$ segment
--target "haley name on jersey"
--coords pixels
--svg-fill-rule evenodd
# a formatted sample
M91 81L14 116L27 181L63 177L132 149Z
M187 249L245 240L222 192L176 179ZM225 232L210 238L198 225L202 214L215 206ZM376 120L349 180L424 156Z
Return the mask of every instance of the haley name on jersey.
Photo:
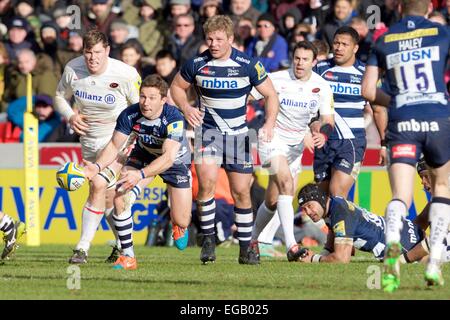
M292 69L286 70L270 73L269 76L277 92L280 104L280 108L276 122L276 130L280 138L289 145L295 145L302 142L310 120L320 111L320 115L327 115L334 114L333 107L333 94L328 83L317 74L313 72L309 80L305 81L297 80ZM254 88L251 95L258 99L263 98L261 94Z
M81 56L72 60L67 64L57 89L57 93L69 100L73 97L77 106L82 114L87 116L86 120L90 126L86 136L96 138L111 135L114 129L116 120L119 115L126 107L139 101L139 90L141 82L141 78L135 68L115 59L108 58L107 68L104 73L97 75L91 75L88 70L85 63L84 57Z
M423 17L415 16L407 16L398 23L392 26L387 33L380 37L368 61L368 65L377 66L386 71L387 93L392 97L389 112L389 120L423 119L446 118L450 117L450 107L444 77L450 44L450 34L447 26L442 26Z
M151 120L144 117L140 111L139 104L135 104L124 110L117 119L116 130L128 136L133 132L137 137L137 144L136 148L140 148L144 150L154 157L159 157L162 153L162 147L165 140L170 139L180 142L181 146L174 164L184 163L190 165L191 159L189 148L184 132L184 117L176 107L165 103L161 114L158 118Z
M372 252L376 258L382 259L384 257L385 241L385 221L383 217L374 214L340 197L331 197L328 215L331 229L333 230L335 238L335 243L352 244L356 248L362 251L368 252ZM424 238L423 232L411 221L407 219L403 219L403 226L401 236L401 243L404 251L409 251Z
M364 115L364 109L366 102L361 93L361 86L362 78L365 70L365 66L361 61L356 60L353 66L347 67L343 67L336 65L333 59L318 62L314 70L316 72L328 82L333 92L335 113L335 129L328 139L365 139Z
M246 123L246 103L248 95L253 87L262 83L266 79L267 74L263 66L260 62L233 48L230 58L226 60L213 59L208 50L185 63L181 68L180 73L184 80L194 85L199 97L200 109L204 115L203 122L203 129L218 129L221 133L234 134L244 133L248 131Z

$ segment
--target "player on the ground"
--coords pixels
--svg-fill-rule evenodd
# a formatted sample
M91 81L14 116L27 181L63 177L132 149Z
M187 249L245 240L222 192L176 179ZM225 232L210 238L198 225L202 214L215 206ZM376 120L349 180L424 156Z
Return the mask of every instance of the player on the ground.
M412 200L416 163L422 152L430 169L433 198L430 207L430 258L424 275L428 286L443 284L440 266L444 238L450 222L450 192L448 183L450 150L450 107L444 81L444 72L447 61L450 44L450 36L447 28L425 19L431 7L430 0L402 0L401 5L403 17L400 22L390 27L389 31L379 38L369 59L363 83L363 95L370 101L388 107L388 129L387 138L389 150L390 165L388 170L392 192L392 199L387 206L386 213L387 224L386 235L387 250L382 285L385 291L391 292L397 289L400 283L400 270L398 258L401 251L400 234L402 228L401 217L405 217ZM380 74L384 74L387 91L375 88Z
M108 57L110 49L106 35L97 30L90 30L83 38L83 55L68 62L58 86L55 99L56 110L68 121L75 132L80 135L83 159L94 162L99 152L104 148L111 138L116 123L116 119L122 110L130 105L139 101L139 88L141 79L135 68L131 67L120 61ZM90 181L89 190L89 196L83 209L81 237L69 262L75 264L86 263L89 247L101 220L105 215L118 241L112 218L115 177L121 168L121 164L114 162L103 170ZM117 259L119 251L115 246L111 255L106 261L113 262ZM79 110L75 112L71 107L70 102L72 98Z
M329 222L329 240L321 254L315 254L311 251L300 261L309 262L346 263L350 262L353 247L366 252L372 252L375 258L382 260L386 246L384 232L386 224L384 218L368 211L341 197L329 196L315 184L308 184L299 191L298 198L300 208L315 222L326 218ZM410 220L402 217L402 231L400 240L402 245L402 254L399 260L404 263L419 261L428 255L428 240L422 227ZM446 251L450 254L450 245Z
M5 246L1 256L1 260L8 259L15 250L17 246L16 242L25 232L25 224L20 221L14 221L11 217L0 210L0 231L3 232L3 239Z
M334 94L335 122L334 130L331 126L323 133L327 140L323 148L315 149L313 168L316 182L320 183L321 187L333 196L340 196L346 198L359 173L366 147L366 136L364 124L364 110L370 108L361 94L361 82L365 69L365 65L355 57L358 50L359 35L353 28L345 26L338 29L335 34L332 46L334 58L319 62L314 70L327 81L331 87Z
M272 84L261 62L248 56L232 47L233 39L233 24L229 17L220 15L209 18L203 26L208 49L184 64L172 83L171 90L172 98L183 113L188 123L195 128L196 136L194 143L195 163L199 181L198 208L202 234L204 235L200 259L203 263L214 262L216 258L215 253L214 219L215 213L214 195L219 166L222 165L227 172L231 191L235 204L235 219L240 248L239 264L259 264L259 255L249 247L253 223L253 216L250 190L253 168L250 150L250 137L246 121L246 103L247 97L253 86L266 98L266 120L260 131L264 140L271 141L279 105L277 96ZM185 92L192 84L195 88L199 98L200 109L190 105Z
M115 226L119 234L123 253L115 263L114 268L128 269L137 269L137 263L134 253L132 240L133 222L130 201L134 187L139 184L143 187L159 174L167 186L171 209L170 213L174 231L174 238L176 246L182 250L187 246L188 234L187 229L191 219L191 211L192 199L190 167L191 159L191 153L184 132L184 119L177 107L167 104L168 84L158 75L151 75L144 79L141 85L139 103L129 107L120 114L111 140L100 154L95 163L85 162L85 169L86 177L90 179L116 159L122 146L126 143L133 132L137 137L137 142L120 174L120 179L117 183L119 190L114 201L116 211L114 215Z
M318 132L309 133L308 126L313 118L320 112L322 128L334 125L333 116L333 94L327 82L311 70L316 63L317 49L308 41L302 41L297 44L294 50L292 65L290 69L276 72L269 74L278 95L280 106L273 137L271 142L260 141L259 150L262 166L269 169L269 181L265 196L265 200L259 207L252 235L252 241L251 246L258 246L258 237L262 231L273 217L276 210L279 216L285 237L287 252L288 261L297 261L305 251L299 248L294 236L294 209L292 203L298 176L301 170L301 157L305 146L311 150L315 147L321 148L325 142L324 136Z

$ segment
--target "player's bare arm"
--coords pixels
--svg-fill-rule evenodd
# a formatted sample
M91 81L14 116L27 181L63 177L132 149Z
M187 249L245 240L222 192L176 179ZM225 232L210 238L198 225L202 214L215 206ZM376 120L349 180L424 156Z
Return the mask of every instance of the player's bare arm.
M261 95L263 95L265 99L265 111L266 116L264 125L260 130L263 136L262 137L264 141L271 141L273 134L273 130L275 126L275 122L279 111L279 103L278 96L269 77L268 77L262 83L255 87Z
M192 127L196 127L201 125L203 121L202 119L202 115L199 109L191 106L188 101L187 92L191 85L190 83L184 80L180 73L177 73L173 81L169 91L173 100L175 104L181 111L184 115L187 121Z
M166 139L163 144L162 148L163 154L160 156L145 167L140 170L130 168L124 173L122 173L121 178L118 182L118 186L119 184L123 190L129 190L133 188L139 181L148 177L153 177L159 174L164 172L172 166L177 156L177 154L181 146L180 142L170 139Z
M386 94L383 90L377 87L377 83L379 78L380 70L378 67L368 65L366 67L362 82L362 96L370 102L381 106L388 107L390 102L390 96Z
M114 133L110 141L107 145L102 151L98 157L95 163L90 162L86 160L83 160L84 166L84 172L87 179L91 179L102 170L109 165L116 159L118 154L122 147L128 139L128 135L126 135L118 131L114 131Z
M335 242L334 247L334 251L328 255L323 255L315 254L310 250L308 251L308 255L300 261L308 263L312 262L329 263L349 263L351 259L351 255L353 246L353 241L349 238L340 238L338 243Z

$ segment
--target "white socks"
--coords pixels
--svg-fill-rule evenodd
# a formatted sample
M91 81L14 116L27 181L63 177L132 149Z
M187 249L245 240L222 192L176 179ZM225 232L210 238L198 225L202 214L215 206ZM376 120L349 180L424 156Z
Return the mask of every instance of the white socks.
M436 265L440 265L445 246L444 244L444 240L447 236L448 232L448 228L450 223L450 199L439 197L434 197L432 201L430 208L430 221L431 225L430 230L430 255L429 266L432 264Z
M403 225L401 218L406 217L407 213L407 208L404 202L397 199L392 199L389 203L386 209L385 217L386 221L386 244L394 242L400 242L400 233L402 229Z
M76 247L76 249L83 249L86 253L89 249L92 241L94 237L98 227L105 212L104 211L91 206L87 203L83 209L82 214L82 226L81 237L79 242Z
M258 209L253 229L252 234L252 240L257 240L262 231L273 217L275 211L270 210L266 205L264 201Z
M293 196L287 195L279 195L277 202L277 208L278 214L280 218L284 234L286 245L287 251L294 245L298 243L295 241L294 232L294 210L292 204Z

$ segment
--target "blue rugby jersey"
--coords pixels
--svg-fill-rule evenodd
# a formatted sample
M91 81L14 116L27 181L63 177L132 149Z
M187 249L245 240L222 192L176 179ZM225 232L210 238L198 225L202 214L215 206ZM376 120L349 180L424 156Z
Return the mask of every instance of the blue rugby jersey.
M176 158L175 163L181 163L190 164L191 160L190 151L184 131L184 117L176 107L165 103L161 114L158 118L151 120L144 117L140 111L139 104L135 104L125 109L119 116L116 125L115 130L127 135L130 135L133 131L137 136L137 146L145 150L150 154L158 158L162 153L162 147L165 140L170 139L180 142L181 146Z
M385 239L385 221L383 217L374 214L340 197L331 197L328 216L330 222L330 226L334 233L336 243L342 240L351 239L354 247L362 251L373 253L375 257L380 259L384 257ZM402 219L403 225L401 236L401 243L405 251L409 251L418 243L423 239L423 232L408 219Z
M364 124L364 109L366 102L361 93L361 85L362 79L365 69L365 64L357 59L352 67L343 67L336 65L333 59L318 62L314 70L328 82L333 92L335 115L335 129L328 139L365 139L366 134Z
M412 118L425 120L450 116L450 109L444 76L450 45L450 35L449 28L430 21L424 17L416 16L407 16L391 27L387 33L379 38L368 61L368 65L377 66L385 70L386 92L392 97L389 112L389 121L407 120Z
M218 129L221 133L234 134L244 133L248 131L246 120L246 103L248 95L253 87L262 83L266 79L267 74L262 63L233 48L230 58L226 60L213 59L208 49L198 56L191 59L182 66L180 73L184 80L193 84L198 94L199 98L200 109L204 115L203 122L203 129Z

